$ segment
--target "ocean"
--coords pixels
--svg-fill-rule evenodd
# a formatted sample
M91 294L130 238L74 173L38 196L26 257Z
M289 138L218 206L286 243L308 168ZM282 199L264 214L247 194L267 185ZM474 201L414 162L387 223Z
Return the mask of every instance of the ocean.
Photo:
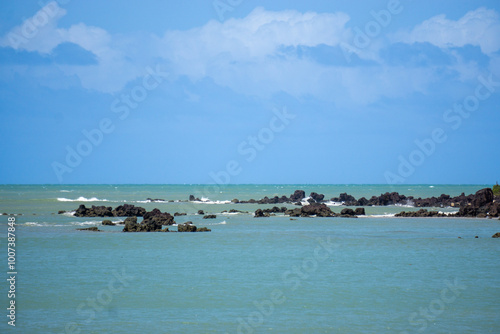
M366 207L366 216L358 218L291 218L280 214L266 218L254 218L252 214L258 208L269 208L275 205L233 204L232 199L246 200L293 194L296 189L324 194L327 199L345 192L359 198L395 191L408 196L422 197L469 194L490 185L228 185L223 187L211 185L1 185L0 193L0 218L0 248L3 252L2 309L1 333L351 333L499 333L500 323L500 240L490 237L500 230L500 220L452 218L395 218L394 213L418 209L398 206ZM182 212L188 215L175 217L176 222L193 221L196 226L211 228L210 233L122 233L123 226L101 226L102 218L77 218L72 213L80 204L116 207L125 203L171 213ZM9 245L8 223L15 219L15 249ZM9 324L9 304L15 300L15 327ZM15 275L9 268L9 246L15 254ZM217 219L203 219L198 210L217 215ZM103 232L78 231L77 228L96 226ZM190 194L200 198L200 202L187 202ZM434 208L444 212L456 212L458 208ZM244 211L240 213L221 213L231 209ZM332 211L340 212L341 208L331 204ZM117 222L124 219L112 217L112 221ZM148 198L163 200L151 203ZM15 298L11 293L14 281Z

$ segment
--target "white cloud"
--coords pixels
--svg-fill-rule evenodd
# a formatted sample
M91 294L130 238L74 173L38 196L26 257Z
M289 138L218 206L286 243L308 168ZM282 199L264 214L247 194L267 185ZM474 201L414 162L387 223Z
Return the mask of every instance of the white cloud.
M56 27L58 20L66 14L66 10L58 6L57 2L53 1L43 7L36 13L31 18L25 19L21 25L15 27L8 33L0 39L0 46L5 47L10 47L16 50L36 51L42 53L49 53L55 47L61 43L63 39Z
M500 49L500 22L498 13L493 10L489 10L485 8L481 8L469 12L457 21L447 19L445 15L439 15L425 21L417 26L410 32L400 34L395 38L399 41L408 43L423 42L428 42L441 48L460 47L467 45L479 46L484 54L492 54Z
M283 48L327 46L338 47L341 43L352 40L352 31L346 25L350 19L346 13L303 13L293 10L274 12L258 8L245 17L221 22L213 20L203 26L183 31L168 31L161 37L144 34L113 35L101 28L79 23L65 29L56 27L58 21L66 12L53 1L25 22L30 22L50 12L53 18L42 25L36 35L20 44L13 45L7 35L0 39L0 45L47 54L60 44L66 42L74 43L96 55L97 64L88 66L58 65L30 72L42 82L45 78L66 76L73 83L76 77L84 88L113 93L121 91L127 83L145 74L145 66L155 66L159 63L174 76L186 76L194 81L209 78L218 85L230 88L237 93L267 98L278 92L285 92L298 98L309 96L334 102L339 105L363 105L375 102L382 97L397 98L416 92L425 92L427 85L438 77L432 67L416 69L386 66L378 56L378 51L367 50L372 65L358 66L325 65L306 57L300 57L292 52L283 52ZM490 53L500 49L499 22L497 12L481 8L466 15L458 21L449 21L443 15L432 18L415 27L411 32L399 35L399 39L409 42L427 41L443 48L471 44L480 46L483 52ZM473 79L476 69L472 70L466 63L460 63L456 70L461 73L464 80ZM379 50L384 47L382 40L373 40L374 49ZM21 25L12 29L11 33L21 34L25 28ZM188 98L195 101L199 98L186 92ZM344 59L332 63L341 64Z
M69 78L72 82L75 75L80 79L81 84L84 88L97 90L110 93L121 90L127 83L141 75L145 67L126 57L126 49L113 44L121 42L99 27L88 26L83 23L75 24L66 29L57 28L58 20L66 14L66 10L58 6L57 2L53 1L46 5L31 17L23 21L21 25L15 27L8 33L0 39L0 46L44 54L49 54L59 45L66 42L75 44L92 53L96 56L98 64L89 66L67 65L54 65L53 69L32 70L31 74L40 78L43 84L43 77L50 78L65 73ZM47 79L47 86L53 86L52 80ZM135 47L133 42L130 47Z
M196 79L203 77L209 72L211 67L227 63L251 63L262 62L266 57L275 56L278 49L282 46L316 46L322 44L333 46L339 44L348 32L344 26L349 19L345 13L325 14L319 14L311 12L303 13L291 10L279 12L270 12L258 7L243 19L231 19L221 23L217 21L211 21L204 26L186 31L169 31L164 36L160 48L162 56L174 64L177 71Z

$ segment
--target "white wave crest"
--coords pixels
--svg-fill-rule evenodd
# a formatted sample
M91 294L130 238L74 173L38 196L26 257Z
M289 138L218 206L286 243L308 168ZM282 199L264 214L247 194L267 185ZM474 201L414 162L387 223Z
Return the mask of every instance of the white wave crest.
M218 225L226 225L227 223L225 220L224 221L216 223L212 223L204 224L205 225L211 225L209 226Z
M68 224L79 226L97 225L99 225L103 222L101 221L86 221L82 222L71 222Z
M204 197L202 197L200 201L193 201L193 203L204 204L228 204L232 202L229 200L221 200L213 201L208 198Z
M60 190L60 192L66 193L73 192L73 190Z
M57 198L58 201L65 202L108 202L108 200L106 199L99 199L95 197L90 198L86 198L82 196L78 197L80 198L75 199L61 198Z
M394 213L390 213L392 214L384 213L386 214L371 215L361 216L357 216L360 218L388 218L395 217L396 214Z
M64 212L62 215L69 217L74 217L74 215L76 212L77 211L73 211L69 212Z
M329 201L324 203L328 206L340 206L344 205L344 202L337 202Z

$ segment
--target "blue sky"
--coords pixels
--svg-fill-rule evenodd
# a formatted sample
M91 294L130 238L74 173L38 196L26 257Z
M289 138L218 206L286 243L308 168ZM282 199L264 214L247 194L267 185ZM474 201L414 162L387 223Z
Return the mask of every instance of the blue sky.
M97 1L63 0L4 2L0 5L0 104L2 117L0 183L428 183L491 184L500 179L499 129L500 121L500 3L496 1L277 1L215 0L180 2L152 0L140 1Z

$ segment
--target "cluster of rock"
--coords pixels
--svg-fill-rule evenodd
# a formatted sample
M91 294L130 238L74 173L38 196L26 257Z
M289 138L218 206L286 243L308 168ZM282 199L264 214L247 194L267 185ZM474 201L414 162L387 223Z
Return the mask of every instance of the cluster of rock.
M465 205L460 206L460 209L456 216L461 217L477 217L481 218L490 217L500 217L500 198L494 196L491 188L486 188L480 190L476 193L471 201Z
M171 231L167 228L163 228L163 226L161 222L157 220L145 219L140 223L137 222L137 217L127 217L124 222L125 226L122 232L210 232L211 230L205 227L199 228L193 225L191 221L178 225L178 231ZM89 227L87 228L80 228L76 230L84 231L101 232L97 227ZM102 221L102 225L116 225L108 220Z
M272 208L261 210L263 209L257 209L254 214L254 217L258 217L256 218L263 217L270 217L270 216L275 214L276 213L284 213L288 210L286 207L282 207L280 208L276 206L275 206Z
M144 216L146 213L146 209L132 205L128 204L124 204L119 206L114 209L112 207L98 206L93 206L89 208L82 204L79 208L75 211L74 216L79 217L119 217Z
M255 212L254 217L268 217L275 213L283 213L288 216L293 217L341 217L354 218L360 215L365 215L365 211L364 208L357 208L354 210L349 208L345 208L338 214L332 211L328 206L323 203L314 203L306 205L299 208L289 209L285 207L280 208L274 207L270 209L263 210L258 208Z
M406 212L404 211L394 216L399 217L470 217L485 218L489 217L491 218L500 216L500 198L494 196L491 188L485 188L476 192L474 195L464 196L464 201L460 203L460 208L458 212L453 214L446 214L435 211L429 211L421 209L421 210L413 212ZM448 195L443 195L441 197L445 197Z
M421 209L417 211L409 211L407 212L403 211L395 215L395 217L448 217L448 215L441 213L437 211L430 211L423 209Z
M137 217L128 217L125 221L125 226L122 232L174 232L176 231L171 231L167 228L163 228L163 225L172 225L170 224L164 224L159 220L152 219L146 218L140 223L137 222ZM178 225L178 232L210 232L211 230L205 227L198 228L190 222L186 222Z
M341 193L338 197L334 197L329 199L325 199L325 195L312 192L307 197L305 191L301 190L295 190L295 192L288 197L284 196L265 197L259 200L252 199L248 200L243 200L233 199L231 203L250 204L282 204L286 203L291 204L302 205L302 201L306 198L309 204L318 203L322 203L328 201L336 202L346 206L377 206L400 205L409 205L417 207L456 207L464 205L471 202L475 196L471 194L467 196L463 193L459 196L453 197L449 195L443 194L438 197L422 198L416 198L412 196L407 196L394 192L387 192L378 196L373 196L369 199L362 197L357 199L353 196L346 193ZM200 201L200 199L190 195L188 201Z

